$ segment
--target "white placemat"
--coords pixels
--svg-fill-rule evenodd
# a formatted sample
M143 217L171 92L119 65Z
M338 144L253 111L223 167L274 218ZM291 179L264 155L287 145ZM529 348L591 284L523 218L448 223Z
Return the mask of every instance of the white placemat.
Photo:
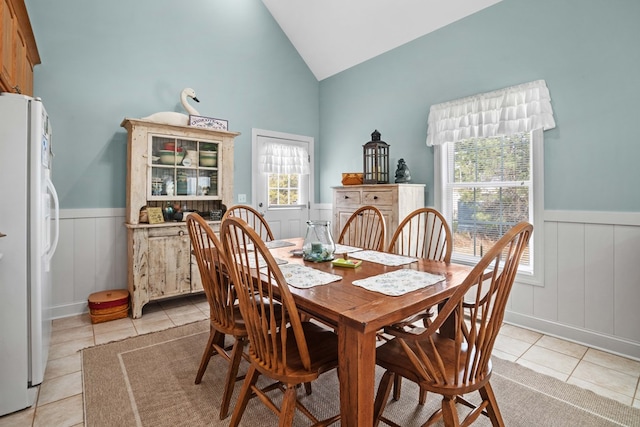
M249 256L249 268L256 268L256 258L253 254ZM262 256L258 254L258 268L266 267L266 262ZM236 263L245 265L244 258L242 258L240 254L235 254ZM279 265L288 263L288 261L278 258L274 258L277 264Z
M295 287L304 289L326 284L341 280L341 276L336 275L317 270L308 266L297 264L288 264L280 266L280 268L288 284Z
M355 258L380 264L388 266L399 266L412 263L418 260L417 258L382 252L369 250L362 250L349 255Z
M369 290L385 294L391 296L399 296L409 292L429 286L439 282L445 280L445 276L422 272L410 269L402 269L359 280L353 281L353 285L359 286Z
M345 245L339 244L335 244L335 254L350 253L360 251L364 250L362 248Z
M279 240L275 240L271 241L265 242L265 246L269 249L273 249L283 247L291 246L295 246L295 244L287 241Z

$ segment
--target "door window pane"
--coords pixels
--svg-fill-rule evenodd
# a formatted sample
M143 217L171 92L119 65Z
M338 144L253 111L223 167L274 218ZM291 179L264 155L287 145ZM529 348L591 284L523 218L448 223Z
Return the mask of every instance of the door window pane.
M268 174L268 185L269 207L296 206L300 204L299 194L300 194L300 174Z

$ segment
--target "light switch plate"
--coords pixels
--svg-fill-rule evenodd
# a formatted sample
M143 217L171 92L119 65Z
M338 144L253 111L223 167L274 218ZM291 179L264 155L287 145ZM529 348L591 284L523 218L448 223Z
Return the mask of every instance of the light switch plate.
M238 194L238 203L246 203L247 200L246 195L247 194Z

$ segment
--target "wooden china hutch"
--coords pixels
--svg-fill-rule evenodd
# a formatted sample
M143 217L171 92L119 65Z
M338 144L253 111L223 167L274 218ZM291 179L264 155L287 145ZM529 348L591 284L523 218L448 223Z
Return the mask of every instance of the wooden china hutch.
M209 220L213 229L218 232L222 211L233 203L233 187L234 139L240 133L187 126L167 125L139 119L125 118L120 125L128 131L126 207L126 219L128 250L128 288L130 293L133 319L141 317L143 306L150 301L201 292L202 286L196 260L191 253L191 243L184 218L188 212L196 211Z

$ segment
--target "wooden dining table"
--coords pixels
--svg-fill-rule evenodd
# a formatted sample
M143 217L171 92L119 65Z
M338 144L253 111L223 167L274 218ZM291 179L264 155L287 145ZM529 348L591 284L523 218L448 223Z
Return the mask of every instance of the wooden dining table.
M447 299L464 280L473 267L469 266L423 259L398 267L387 266L365 260L358 268L335 267L331 262L308 262L291 252L302 248L303 238L285 239L295 245L270 249L274 256L290 263L304 264L315 269L341 276L341 280L324 285L301 289L290 286L296 304L301 310L335 328L339 337L339 370L341 426L372 426L374 415L375 369L377 332L386 325L401 321ZM443 281L400 296L390 296L354 285L353 281L393 271L402 268L412 269L446 276ZM351 257L358 258L354 252Z

